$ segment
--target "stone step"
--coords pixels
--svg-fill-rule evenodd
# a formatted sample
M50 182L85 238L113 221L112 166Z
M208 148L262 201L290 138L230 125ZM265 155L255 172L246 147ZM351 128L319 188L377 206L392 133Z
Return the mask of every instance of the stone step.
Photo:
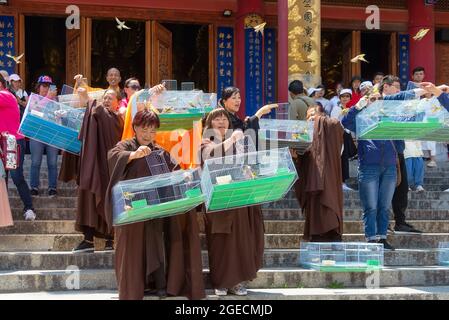
M297 268L264 268L259 271L256 279L248 283L248 287L253 289L280 288L325 288L337 285L342 288L362 288L371 285L383 287L410 286L449 286L449 268L443 267L430 266L428 267L386 267L378 273L368 274L364 272L356 273L343 272L329 273ZM90 269L75 271L74 270L44 270L6 271L0 272L0 293L17 292L62 291L72 290L76 284L78 290L116 290L116 284L115 272L111 269ZM207 284L208 272L205 268L205 279Z
M285 208L287 209L277 208L272 209L270 204L264 206L263 211L264 219L269 220L304 220L304 216L299 208L293 209ZM449 210L415 209L407 209L406 216L408 220L449 220ZM361 209L350 209L344 208L343 221L362 221L363 217L363 213ZM390 220L394 222L393 215L390 209Z
M449 192L444 192L445 189L437 190L427 190L423 192L411 191L408 194L408 200L449 200ZM66 184L62 184L57 188L58 192L58 197L77 199L77 188L71 187ZM344 199L349 200L356 200L360 199L358 191L348 191L344 193ZM12 199L19 197L18 192L14 185L10 184L8 190L8 194L11 200ZM42 188L42 186L39 190L39 196L33 198L40 199L38 198L50 199L47 195L47 188ZM293 192L289 192L283 200L293 201L297 201L295 196L294 196ZM433 186L436 188L438 186Z
M70 251L79 244L83 237L81 234L31 234L19 235L0 235L0 251L8 252L21 251ZM449 242L449 233L426 233L422 234L400 234L390 235L388 239L391 244L396 248L401 249L413 249L411 248L423 249L438 248L440 242ZM298 249L302 238L302 234L265 234L265 249ZM364 234L343 234L343 241L348 242L365 242ZM97 239L96 248L101 251L104 247L104 240ZM201 235L203 249L207 248L204 234Z
M114 268L114 252L110 251L98 251L94 253L80 253L74 254L71 252L58 251L60 252L0 252L0 270L33 270L42 269L46 270L65 269L69 266L76 266L80 269L101 269ZM399 250L385 252L384 263L387 266L431 266L438 265L438 253L437 249L397 249ZM266 249L264 255L264 268L283 267L299 267L298 261L300 253L300 249ZM208 254L207 250L202 250L203 266L208 268Z
M65 186L60 187L60 185L58 185L57 190L58 193L57 198L59 197L63 197L76 198L77 196L77 189L75 188L68 188ZM41 197L44 198L52 199L53 198L48 198L48 189L46 188L42 188L42 186L39 190L39 196L36 197L39 198ZM9 197L20 197L16 188L10 186L8 192Z
M441 199L439 199L437 193L433 192L429 199L427 199L417 193L416 194L417 199L413 198L408 201L408 209L421 209L444 210L449 210L449 193L441 193ZM76 208L77 202L76 196L67 197L61 196L50 198L46 196L40 196L38 197L33 197L33 206L36 208ZM296 199L288 198L281 199L282 200L264 205L265 208L284 209L288 209L299 208L299 205ZM354 195L350 198L344 199L344 207L350 209L357 208L361 208L361 201ZM16 196L9 197L9 199L11 208L22 208L23 204L20 198Z
M76 220L76 207L74 208L36 208L35 211L38 220ZM12 215L14 221L24 221L23 210L23 206L19 206L21 207L12 208Z
M75 220L37 220L35 221L16 221L13 226L10 227L0 228L0 234L64 234L77 233L75 230ZM298 221L264 220L265 230L266 234L290 234L301 233L304 229L304 221ZM449 233L449 221L423 220L414 221L410 220L408 222L420 230L426 233ZM343 231L350 234L355 233L364 233L363 221L344 221ZM204 220L198 215L198 219L200 226L200 230L204 233Z
M75 230L75 220L37 220L35 221L15 221L13 226L2 228L0 228L0 235L13 234L66 234L77 233Z
M258 300L300 300L304 301L308 300L312 301L321 300L449 300L449 286L422 287L387 287L375 289L371 288L343 288L339 289L323 288L275 289L248 289L248 296L238 296L234 295L222 296L216 296L213 290L206 290L207 295L205 299L210 301L219 300L245 301ZM69 291L38 292L18 293L6 293L0 294L0 300L89 300L93 301L106 300L118 300L118 292L115 290L73 290ZM143 300L162 300L166 301L175 300L188 300L184 297L169 297L161 299L155 296L145 296ZM278 307L274 306L272 311L277 311ZM211 309L207 314L211 314Z
M38 220L72 220L76 219L76 207L72 208L36 208L35 210ZM267 208L266 204L263 209L264 219L269 220L298 220L303 221L304 217L300 209L284 209L280 208L273 209ZM406 214L407 220L449 220L449 210L438 210L426 209L424 210L408 209ZM362 221L362 210L358 209L344 209L344 221ZM19 221L24 220L23 213L23 208L21 205L18 207L12 208L12 212L14 221ZM393 222L393 214L391 213L390 218Z

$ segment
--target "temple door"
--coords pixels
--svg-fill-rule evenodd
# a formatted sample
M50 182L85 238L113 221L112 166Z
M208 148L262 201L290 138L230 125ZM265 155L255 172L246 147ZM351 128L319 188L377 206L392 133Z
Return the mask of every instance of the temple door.
M87 18L82 17L80 21L80 29L66 29L66 77L65 82L68 86L74 83L73 77L78 74L82 74L90 80L90 41L91 20Z
M172 79L173 75L172 70L172 52L173 48L172 41L172 33L162 25L154 21L147 23L147 32L151 32L150 38L151 48L147 48L147 53L150 49L151 54L149 58L151 62L151 66L147 70L147 79L150 75L151 83L150 81L151 86L161 83L162 80L168 79Z
M351 79L352 75L351 65L352 53L352 36L353 35L349 34L344 38L342 45L343 61L342 67L343 67L342 75L343 79L342 80L345 85L348 85Z

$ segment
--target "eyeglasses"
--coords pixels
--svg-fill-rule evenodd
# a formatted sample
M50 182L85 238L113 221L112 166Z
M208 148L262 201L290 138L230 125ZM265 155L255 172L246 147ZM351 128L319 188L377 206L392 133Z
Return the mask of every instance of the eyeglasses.
M130 86L127 87L134 90L140 90L141 88L141 86L137 85L132 85Z

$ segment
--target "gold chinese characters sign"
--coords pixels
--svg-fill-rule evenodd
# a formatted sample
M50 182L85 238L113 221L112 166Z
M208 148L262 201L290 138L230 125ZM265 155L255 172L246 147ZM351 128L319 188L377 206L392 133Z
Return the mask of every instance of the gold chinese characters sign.
M318 86L321 82L321 30L320 7L320 0L288 0L288 56L289 82L296 79L302 80L306 87Z

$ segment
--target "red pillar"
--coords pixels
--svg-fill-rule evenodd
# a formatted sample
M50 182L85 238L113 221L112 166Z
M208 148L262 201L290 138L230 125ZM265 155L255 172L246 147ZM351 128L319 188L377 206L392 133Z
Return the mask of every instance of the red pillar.
M278 75L277 79L278 87L278 102L288 102L288 0L278 0L277 4L278 14L278 51L277 55L278 63Z
M237 17L235 25L235 29L236 65L236 85L240 90L242 100L242 104L238 114L242 117L246 116L245 115L245 36L244 21L246 16L250 14L255 13L263 17L264 15L264 4L263 0L238 0L238 6Z
M425 81L429 81L434 82L435 80L435 34L435 30L434 5L425 5L425 0L408 0L409 24L408 29L410 36L410 70L418 66L425 67L426 75ZM414 40L413 37L422 28L431 29L422 40L418 41Z

